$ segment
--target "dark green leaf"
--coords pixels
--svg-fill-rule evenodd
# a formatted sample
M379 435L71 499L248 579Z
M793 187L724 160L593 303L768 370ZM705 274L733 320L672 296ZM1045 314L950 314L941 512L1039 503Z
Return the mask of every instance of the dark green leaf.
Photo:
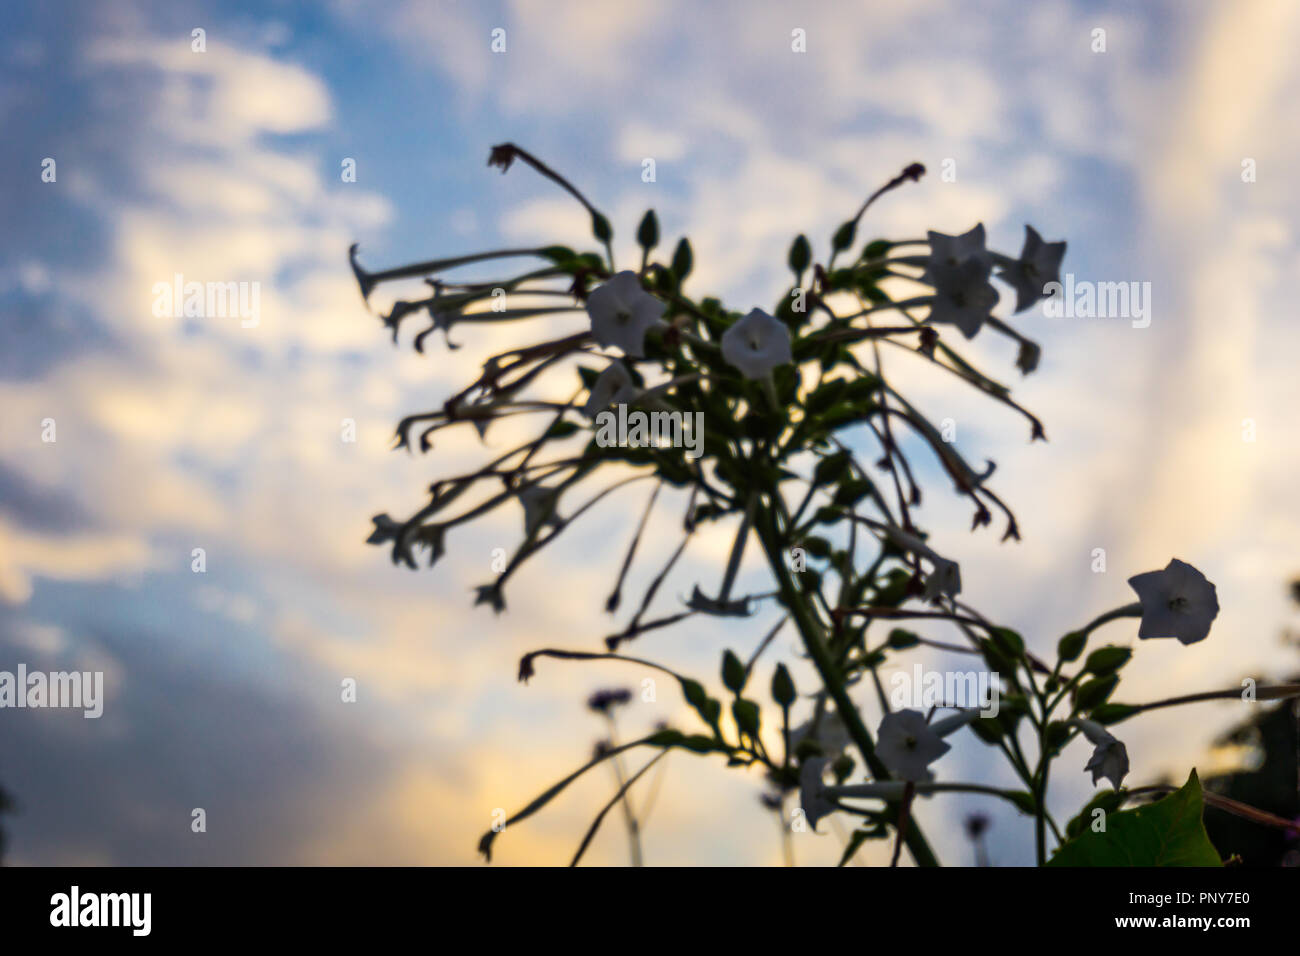
M1183 787L1151 805L1108 814L1104 833L1087 829L1061 847L1047 865L1052 866L1146 867L1169 866L1217 867L1222 865L1219 854L1208 838L1203 822L1203 792L1194 769Z
M1119 675L1113 675L1103 678L1098 678L1084 682L1077 690L1075 694L1075 707L1077 711L1084 712L1089 711L1105 702L1108 697L1113 692L1119 681Z
M1129 661L1132 655L1131 649L1120 647L1108 646L1096 650L1089 654L1085 663L1085 670L1095 675L1103 676L1113 673Z
M721 674L724 685L734 693L738 694L743 690L747 677L745 667L735 654L729 649L724 651Z
M732 713L737 725L741 730L752 738L757 738L760 724L760 713L758 705L753 701L737 698L732 705Z

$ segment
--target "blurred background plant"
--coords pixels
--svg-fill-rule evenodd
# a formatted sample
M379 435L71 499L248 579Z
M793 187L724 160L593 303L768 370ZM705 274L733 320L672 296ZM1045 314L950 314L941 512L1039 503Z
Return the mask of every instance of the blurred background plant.
M635 809L629 791L632 785L642 774L648 772L666 754L666 750L652 758L633 777L629 778L622 752L616 753L609 762L616 787L614 798L620 805L627 834L631 866L642 866L644 861L644 849L642 841L643 828L652 811L663 781L664 766L660 764L648 786L644 801L639 810ZM593 759L602 760L620 747L620 736L617 724L616 711L632 701L632 692L629 688L601 689L590 695L587 701L588 709L602 717L606 725L607 735L596 742Z
M1239 769L1207 777L1204 783L1207 790L1295 822L1298 830L1290 833L1226 813L1206 814L1206 829L1216 846L1230 849L1245 866L1300 866L1300 699L1261 705L1254 717L1232 728L1215 742L1216 746L1245 750L1245 764ZM1288 629L1281 637L1284 643L1300 652L1300 635ZM1292 581L1289 589L1293 601L1300 607L1300 578ZM1300 667L1285 680L1300 683Z
M14 806L11 798L4 788L0 786L0 819L6 814L12 812ZM0 826L0 864L3 864L6 846L6 836L3 826Z

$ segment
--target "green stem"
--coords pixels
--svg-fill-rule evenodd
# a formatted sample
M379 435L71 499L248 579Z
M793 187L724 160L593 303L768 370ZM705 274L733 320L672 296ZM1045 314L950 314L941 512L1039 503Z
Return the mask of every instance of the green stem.
M756 508L755 528L786 606L795 622L804 645L845 726L875 779L882 781L890 779L888 770L876 754L871 736L846 690L822 637L823 628L815 619L786 566L774 516L767 506ZM917 866L939 866L938 861L918 825L914 822L907 830L905 842Z
M1046 823L1047 815L1046 802L1047 782L1050 763L1044 750L1040 765L1039 774L1039 781L1035 801L1037 810L1036 819L1036 841L1038 865L1043 866L1046 862Z

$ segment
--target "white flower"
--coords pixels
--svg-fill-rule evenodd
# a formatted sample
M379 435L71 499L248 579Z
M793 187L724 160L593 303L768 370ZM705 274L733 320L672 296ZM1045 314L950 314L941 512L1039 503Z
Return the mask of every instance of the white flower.
M591 319L593 336L602 347L618 346L627 356L643 357L645 337L650 328L661 322L667 306L643 289L635 272L624 271L615 275L587 296L587 310Z
M932 552L930 558L933 565L932 571L926 578L924 584L924 596L926 600L933 602L941 595L945 595L955 598L961 591L960 569L958 564L951 560L942 558Z
M927 559L932 565L931 573L926 577L924 584L926 600L934 601L941 594L955 598L961 591L960 569L958 564L939 555L917 536L908 533L890 524L885 529L886 534L892 542L902 549Z
M597 377L590 390L588 401L582 411L586 417L594 419L598 413L608 408L612 405L633 402L640 393L633 382L629 372L622 362L614 361Z
M536 531L546 526L559 527L562 522L556 510L560 490L533 483L519 491L518 496L524 509L525 531L526 536L531 536Z
M804 760L800 772L800 806L809 825L816 832L817 824L821 818L838 809L827 793L823 780L825 769L830 761L825 757Z
M970 723L981 714L981 707L960 708L955 713L945 718L936 721L929 727L940 737L946 737Z
M829 787L825 788L826 795L832 797L843 797L880 799L891 802L901 800L905 795L908 784L902 781L882 781ZM912 784L915 795L928 796L933 790L933 783Z
M1125 745L1098 724L1090 720L1077 717L1073 722L1095 748L1094 752L1083 771L1092 773L1092 781L1095 785L1101 777L1109 779L1117 791L1124 777L1129 772L1129 761Z
M988 280L990 268L987 262L974 258L968 258L955 266L941 266L931 281L935 289L935 298L931 304L928 322L936 324L952 324L958 327L966 338L973 338L988 318L999 297L998 293Z
M836 711L823 711L814 734L812 719L790 730L790 747L792 752L797 750L800 744L806 739L815 740L823 755L832 760L838 758L849 746L851 739L847 729Z
M930 251L921 280L935 288L936 295L928 319L931 323L956 325L968 339L975 336L998 301L998 293L988 280L992 269L992 258L985 246L985 231L981 222L966 234L952 236L932 231L928 232Z
M960 266L969 260L976 262L987 276L992 267L991 257L985 246L985 232L983 224L979 223L964 235L952 236L932 231L927 232L930 252L920 281L937 286L936 280L945 273Z
M764 377L775 367L793 362L790 332L785 324L762 310L756 308L726 330L721 339L721 348L724 359L733 366L739 369L746 378L752 379Z
M1195 567L1173 558L1165 570L1143 573L1130 578L1128 583L1138 595L1143 611L1138 634L1139 638L1176 637L1184 646L1207 638L1212 622L1219 612L1216 589Z
M928 766L951 749L919 711L907 709L894 712L885 716L879 727L876 753L893 775L904 781L923 782L933 779Z
M1044 288L1047 284L1060 281L1060 266L1066 250L1066 242L1045 243L1033 227L1026 225L1026 237L1019 259L1004 266L997 275L1013 287L1017 294L1016 312L1023 311L1045 296Z

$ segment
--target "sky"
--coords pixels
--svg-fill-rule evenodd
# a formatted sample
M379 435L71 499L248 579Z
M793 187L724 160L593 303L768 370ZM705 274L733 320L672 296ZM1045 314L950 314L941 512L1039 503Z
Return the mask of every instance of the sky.
M981 336L968 350L1045 421L1049 442L1030 444L1024 422L900 356L893 374L934 421L952 417L967 457L997 461L995 488L1016 509L1024 541L1000 545L996 530L966 534L970 514L932 470L923 518L944 553L960 561L966 598L1047 656L1063 633L1132 598L1126 578L1181 557L1216 582L1222 612L1204 643L1137 642L1134 621L1109 626L1105 639L1137 650L1123 699L1153 699L1283 675L1295 662L1280 642L1300 520L1294 492L1294 284L1300 277L1300 186L1296 182L1299 6L1285 2L911 2L904 4L618 2L53 3L0 9L0 194L9 228L0 233L0 669L102 670L107 693L102 719L59 710L0 710L0 784L15 797L6 862L21 864L472 864L482 830L585 761L604 729L583 703L600 686L641 686L638 668L550 662L527 687L514 680L519 655L540 645L594 649L614 627L602 609L639 505L610 501L515 581L505 615L471 606L471 588L490 579L491 552L519 540L518 508L455 534L439 567L411 573L364 543L374 513L415 511L431 481L483 456L477 440L454 435L425 457L392 450L392 429L402 415L437 405L519 330L460 328L419 355L383 330L384 289L366 309L346 262L351 242L369 269L483 249L589 241L583 211L527 169L487 169L489 146L513 140L563 172L611 216L619 259L631 262L638 218L653 206L668 242L688 234L696 254L692 288L747 310L782 293L789 240L805 231L823 256L831 233L875 187L915 160L930 174L873 207L862 229L898 240L985 223L993 248L1017 253L1026 223L1070 245L1064 269L1084 282L1137 282L1149 290L1150 322L1025 314L1021 327L1045 349L1039 371L1021 380L1007 342ZM777 865L783 855L758 776L678 753L667 757L645 839L648 864ZM1137 785L1220 765L1208 742L1243 715L1240 704L1156 712L1122 725ZM614 785L598 772L495 843L494 862L563 864ZM960 818L971 808L989 812L994 863L1030 863L1033 823L993 803L932 798L917 811L944 860L970 862ZM761 616L743 624L688 626L637 649L711 680L723 648L752 649L773 622ZM155 286L176 277L259 284L259 319L157 315ZM712 582L731 542L722 528L689 555L658 606L670 611L695 582ZM621 714L624 735L693 719L673 687ZM944 777L1010 783L982 744L967 739L943 760ZM1068 817L1092 792L1078 744L1054 774L1053 810ZM835 863L844 822L795 837L799 863ZM590 863L625 863L623 835L608 825L591 845ZM650 528L646 555L672 548L672 521ZM756 548L741 579L763 587ZM937 669L960 663L928 651L915 659ZM582 316L550 321L575 332Z

